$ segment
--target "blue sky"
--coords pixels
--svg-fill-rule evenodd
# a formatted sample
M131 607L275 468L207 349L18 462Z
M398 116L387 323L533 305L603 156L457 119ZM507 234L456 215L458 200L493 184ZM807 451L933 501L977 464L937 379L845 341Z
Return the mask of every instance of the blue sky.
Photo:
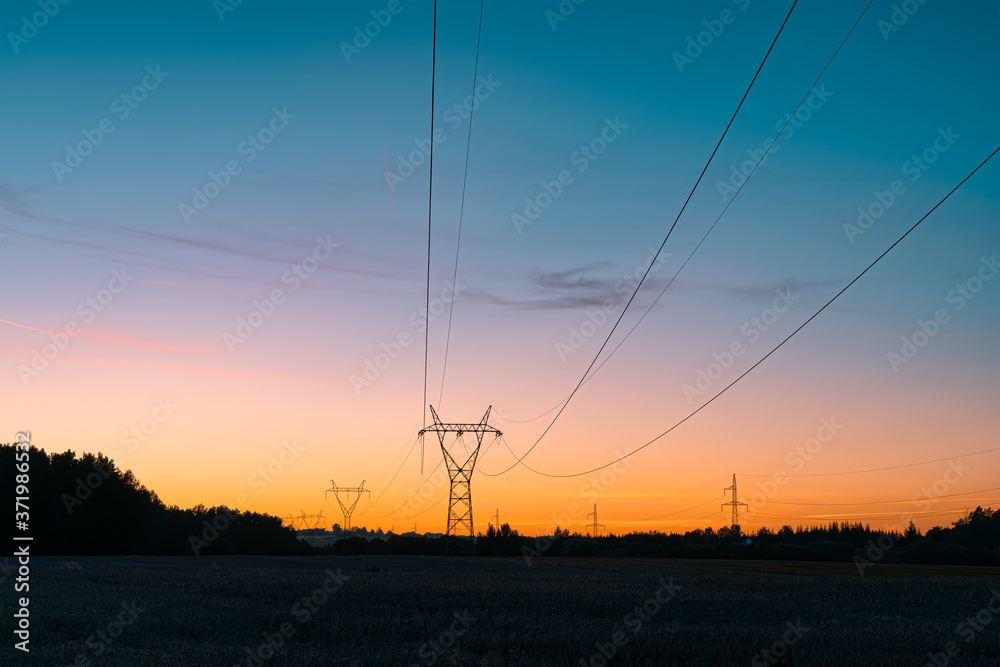
M431 2L409 0L349 62L342 50L389 2L267 2L246 0L221 16L210 0L141 3L73 0L24 42L10 42L39 3L9 1L0 6L0 193L4 297L0 319L35 329L4 325L0 358L10 381L3 400L23 417L49 424L55 447L97 448L164 392L189 396L191 420L160 437L181 441L210 427L265 444L292 430L318 442L369 433L373 419L385 424L371 444L374 463L336 449L317 460L315 468L342 466L359 479L383 468L421 417L422 337L408 322L424 300L428 164L390 190L385 175L429 136ZM513 419L529 419L566 397L610 330L607 326L564 362L557 347L662 241L791 6L789 2L585 2L558 24L549 19L559 2L486 1L477 73L495 88L475 109L455 315L445 404L460 412L501 404ZM927 0L892 32L893 3L876 0L820 82L825 99L779 143L662 301L563 418L574 425L538 451L550 469L561 468L582 437L585 463L601 464L626 419L630 445L658 434L691 411L680 389L785 288L795 290L796 304L740 361L745 369L813 313L1000 145L1000 8L995 2ZM947 295L998 250L999 168L995 157L862 280L754 374L713 414L724 422L760 397L785 413L821 413L844 400L876 434L881 409L919 431L921 406L938 405L921 387L951 387L972 407L996 392L997 336L939 337L899 374L885 361L900 339L848 334L909 332L939 308L949 309L949 333L996 333L1000 282L988 284L958 313ZM670 255L635 303L647 307L725 206L717 184L775 135L868 3L800 1L665 249ZM479 3L441 1L438 7L436 125L447 137L435 150L432 294L440 292L453 272L468 124L445 114L472 92ZM33 352L122 266L138 277L95 323L99 329L26 384L17 371ZM340 248L237 353L227 351L223 336L327 235ZM350 382L400 332L420 339L360 394ZM179 209L232 160L241 169L205 210L185 221ZM512 219L565 169L574 179L533 223L518 230ZM851 239L844 229L898 178L906 189L869 229ZM68 174L52 168L107 117L116 127ZM111 104L147 78L148 68L167 73L123 119ZM431 324L431 395L438 398L446 327L444 317ZM277 109L286 124L250 163L239 146L269 124ZM576 151L601 135L609 120L622 130L582 172ZM977 439L997 421L975 406L941 430L971 428ZM916 181L906 164L932 146L941 132L952 139ZM46 408L96 386L74 413L88 434ZM674 56L701 34L706 47L679 71ZM545 420L515 429L514 450L527 449ZM156 480L157 454L135 464ZM629 311L622 324L630 329L642 311ZM107 412L108 400L137 403ZM865 453L874 435L854 445ZM10 431L19 417L4 413Z

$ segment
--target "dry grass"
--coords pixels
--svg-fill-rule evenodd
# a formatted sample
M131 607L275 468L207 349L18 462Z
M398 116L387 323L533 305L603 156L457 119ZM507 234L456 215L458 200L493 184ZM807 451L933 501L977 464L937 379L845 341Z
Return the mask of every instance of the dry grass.
M1000 662L999 615L967 644L956 632L957 625L986 606L993 589L1000 589L995 579L808 577L750 572L706 571L660 566L657 572L590 570L485 562L453 568L441 559L373 558L346 560L335 558L255 561L216 559L149 559L116 563L114 559L74 559L83 569L68 569L53 561L32 563L32 665L247 665L248 649L257 649L287 621L295 632L265 665L394 665L427 664L444 665L578 665L595 654L595 643L609 643L617 630L626 640L609 664L658 665L749 665L756 654L780 640L789 620L810 628L778 665L924 665L929 652L941 652L950 640L961 645L962 655L949 664L995 666ZM110 624L130 600L145 608L100 657L85 646L87 637ZM326 569L340 566L348 578L308 619L293 611L297 601L323 587ZM630 611L653 598L662 576L682 586L637 632ZM462 627L453 614L467 611L475 620L450 648L436 653L426 644ZM13 605L10 593L3 597L5 616ZM17 655L5 664L29 663Z

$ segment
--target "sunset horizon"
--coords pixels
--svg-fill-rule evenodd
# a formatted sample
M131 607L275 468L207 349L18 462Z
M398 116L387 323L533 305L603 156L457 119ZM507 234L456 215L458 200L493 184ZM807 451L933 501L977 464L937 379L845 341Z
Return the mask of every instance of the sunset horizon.
M485 7L478 51L479 6L449 5L438 16L434 126L429 127L431 18L428 7L317 6L313 25L265 6L178 2L175 11L108 3L69 5L0 59L8 86L33 104L5 103L2 246L9 291L0 320L7 375L3 431L29 430L39 448L110 454L171 506L232 505L244 493L253 511L334 515L329 480L371 489L358 507L358 524L446 530L448 486L437 441L416 444L424 419L424 327L428 325L427 398L446 421L477 421L489 405L505 443L484 442L473 489L477 530L496 509L516 528L545 534L564 516L581 530L594 502L612 532L727 524L723 490L737 474L747 529L843 520L945 526L976 505L997 504L997 303L998 165L991 159L946 198L997 147L998 90L970 85L961 63L976 55L980 74L998 75L991 32L998 10L990 3L925 4L901 26L890 5L809 4L793 11L757 77L753 75L788 7L739 2L712 11L694 4L640 7L649 21L597 2L554 17L527 2ZM758 367L674 430L614 467L571 478L556 477L596 468L656 438L705 404L802 325L939 202L940 206L842 295ZM299 450L259 495L253 482L290 444ZM589 43L627 34L633 48L593 54ZM428 274L428 178L435 159ZM927 53L922 45L943 35L951 49ZM7 3L5 25L16 26L23 12ZM727 131L726 126L751 78L754 83ZM592 359L599 370L574 393ZM182 45L170 35L198 25ZM919 73L933 98L910 85ZM156 23L157 32L117 30ZM875 58L896 74L864 66ZM708 170L685 204L707 157Z

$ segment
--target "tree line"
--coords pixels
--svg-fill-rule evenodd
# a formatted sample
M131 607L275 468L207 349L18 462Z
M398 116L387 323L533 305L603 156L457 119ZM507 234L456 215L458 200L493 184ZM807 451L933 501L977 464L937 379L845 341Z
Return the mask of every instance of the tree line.
M286 555L297 554L407 554L440 555L461 550L447 547L450 539L462 547L462 539L356 530L350 538L338 530L328 534L338 540L312 548L276 516L224 507L197 506L189 509L166 505L129 471L123 471L101 453L78 456L72 451L48 455L43 449L30 448L27 483L29 515L27 532L17 527L13 510L18 492L14 483L0 485L8 511L0 512L0 527L5 536L18 533L33 536L33 555L203 555L236 554ZM870 528L868 524L833 521L824 526L763 528L749 535L710 527L679 533L655 531L590 536L558 527L552 535L537 537L522 535L507 523L478 534L474 550L478 556L522 557L528 560L580 556L631 556L669 558L725 558L984 565L1000 565L1000 510L980 507L946 527L933 527L924 535L911 523L903 532ZM0 470L15 475L15 446L0 443ZM313 536L327 531L309 530Z
M14 511L17 487L5 480L1 486L6 511L0 512L0 528L4 535L18 534L32 536L32 555L141 555L276 554L308 553L308 547L298 540L295 533L274 516L224 507L197 506L189 509L165 505L154 492L141 484L131 471L122 471L108 457L88 453L78 457L71 451L49 455L42 449L30 447L27 476L27 530L22 530L16 524ZM15 471L15 447L9 444L0 444L0 471L12 481Z

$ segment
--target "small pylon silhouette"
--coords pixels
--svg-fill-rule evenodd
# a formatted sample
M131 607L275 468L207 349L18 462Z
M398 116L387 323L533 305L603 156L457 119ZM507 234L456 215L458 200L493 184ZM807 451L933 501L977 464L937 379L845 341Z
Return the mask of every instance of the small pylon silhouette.
M596 503L595 503L593 512L587 515L588 518L593 517L593 523L587 526L593 537L597 537L600 531L606 528L604 524L599 524L597 521L597 514Z
M733 478L732 485L724 490L725 493L732 492L732 501L722 504L723 512L725 507L731 506L731 526L735 535L738 536L740 527L738 511L739 505L748 508L746 503L738 502L736 475L733 473Z

